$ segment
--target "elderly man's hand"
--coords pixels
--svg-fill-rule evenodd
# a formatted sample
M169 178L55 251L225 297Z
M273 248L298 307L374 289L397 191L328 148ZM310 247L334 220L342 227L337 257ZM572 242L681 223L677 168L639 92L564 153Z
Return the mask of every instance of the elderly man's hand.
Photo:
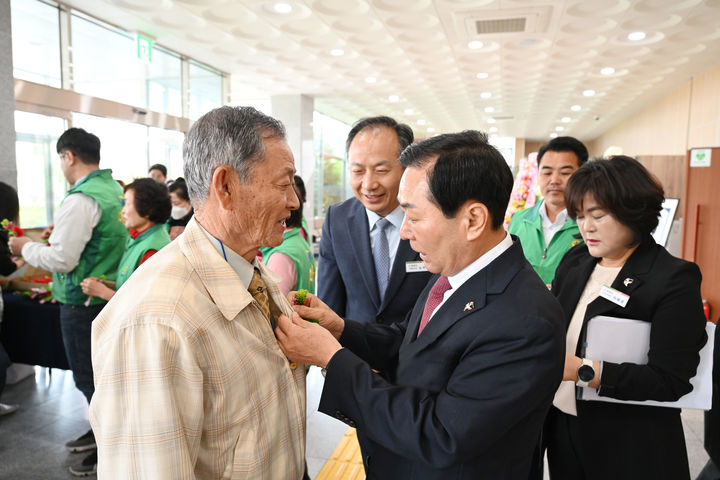
M286 356L292 361L305 364L326 367L332 357L342 347L329 331L316 324L302 320L297 313L292 313L292 319L282 314L277 321L276 336L280 346Z
M317 320L320 325L332 333L335 338L339 339L344 329L344 320L339 316L315 295L307 293L304 305L295 305L295 290L288 293L288 300L300 317L307 319Z
M10 237L8 243L11 253L16 256L21 256L22 254L21 252L24 245L31 242L31 239L27 237L18 237L12 236L14 237Z

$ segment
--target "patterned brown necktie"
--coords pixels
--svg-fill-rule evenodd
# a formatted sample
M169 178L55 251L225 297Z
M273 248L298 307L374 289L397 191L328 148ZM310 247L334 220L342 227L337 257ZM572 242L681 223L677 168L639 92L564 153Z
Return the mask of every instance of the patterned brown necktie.
M274 328L278 316L282 313L273 300L269 296L267 292L267 287L258 270L257 267L254 271L252 279L248 288L249 291L259 306Z

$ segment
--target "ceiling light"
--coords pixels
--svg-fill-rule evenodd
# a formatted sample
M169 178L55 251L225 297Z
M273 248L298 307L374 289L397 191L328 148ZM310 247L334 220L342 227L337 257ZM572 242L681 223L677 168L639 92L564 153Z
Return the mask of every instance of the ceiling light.
M564 130L564 127L562 126L556 126L555 129L557 132L560 132Z
M480 95L481 98L486 99L493 97L491 92L482 92Z
M567 123L571 122L571 118L566 116L567 117L562 117L561 122L563 123Z
M470 41L468 44L468 48L473 49L479 49L483 47L484 45L482 41Z
M404 112L405 115L412 115L414 114L414 110L412 109L405 109Z
M476 76L479 79L485 79L489 77L489 74L484 72L479 72L481 73L477 73Z
M487 113L491 113L495 111L494 107L490 106L486 107L485 106L484 111Z
M614 72L615 74L615 69L612 67L605 67L600 70L600 73L607 76L612 75Z
M487 123L492 124L496 123L496 119L491 117L487 119Z
M435 128L431 127L428 127L427 130L428 133L433 133L435 132Z
M370 76L365 78L365 82L370 84L375 83L376 83L377 80L376 77L375 77Z
M587 97L591 97L595 95L596 94L595 90L589 89L583 91L583 96Z
M494 133L498 131L497 127L493 127L495 126L491 127L490 126L489 131L490 133Z
M642 40L646 38L646 33L641 31L637 31L629 34L627 38L632 41L638 41Z
M425 125L426 123L427 122L423 119L420 119L416 121L417 125Z
M398 102L399 100L399 96L395 95L390 95L388 98L389 101L393 103Z
M573 105L569 108L573 111L578 111L582 110L582 107L579 105Z
M273 10L278 13L283 14L287 14L291 12L292 10L292 5L291 5L287 3L275 3L273 6Z
M558 135L558 134L554 132L549 135L551 139L552 138L556 138Z
M344 50L340 49L334 49L330 51L330 54L333 56L341 56L345 54Z

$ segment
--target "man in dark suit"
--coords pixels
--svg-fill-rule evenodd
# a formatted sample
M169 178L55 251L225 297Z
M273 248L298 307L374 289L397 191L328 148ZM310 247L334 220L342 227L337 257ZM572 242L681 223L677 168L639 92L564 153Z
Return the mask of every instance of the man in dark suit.
M318 268L318 297L341 316L361 322L390 324L403 319L406 313L411 309L430 277L415 251L411 250L408 240L402 240L399 233L404 216L397 199L399 183L404 169L398 161L398 156L413 140L413 133L410 127L385 116L362 119L353 126L346 141L350 178L355 197L330 207L326 213L320 245Z
M544 418L563 373L564 355L563 311L524 257L518 239L507 234L501 225L512 186L512 175L502 156L480 132L468 131L437 136L406 148L399 161L406 167L398 195L405 214L400 236L409 240L434 276L404 321L390 325L366 324L342 319L312 295L308 306L297 306L292 319L280 316L276 333L282 349L290 359L327 368L319 410L357 428L368 479L526 479ZM303 321L300 317L319 319L320 325Z

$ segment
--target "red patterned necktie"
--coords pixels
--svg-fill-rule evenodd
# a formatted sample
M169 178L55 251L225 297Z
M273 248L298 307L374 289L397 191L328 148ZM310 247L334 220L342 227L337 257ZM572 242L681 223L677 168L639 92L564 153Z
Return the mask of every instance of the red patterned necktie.
M442 301L445 293L448 290L452 288L446 276L440 276L430 290L423 312L418 332L418 336L419 336L428 323L433 312Z

